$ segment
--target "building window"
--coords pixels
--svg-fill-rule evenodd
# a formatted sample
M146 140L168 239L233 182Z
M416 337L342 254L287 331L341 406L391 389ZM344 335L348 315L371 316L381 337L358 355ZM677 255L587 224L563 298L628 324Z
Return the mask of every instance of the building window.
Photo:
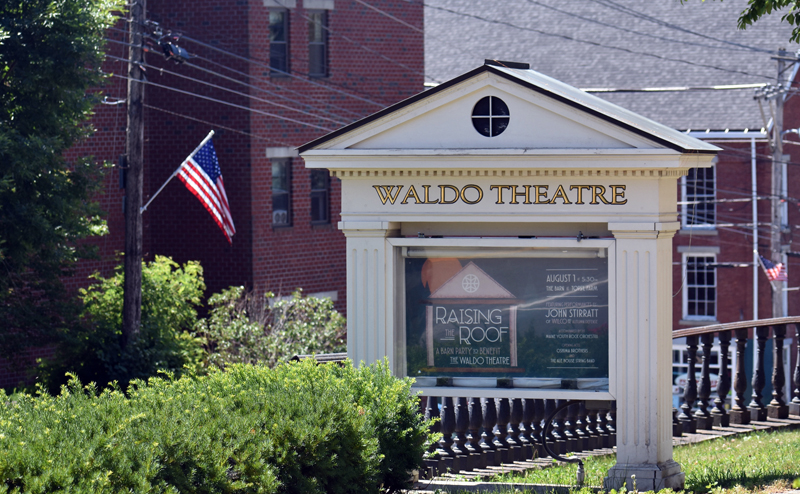
M330 223L329 206L329 186L330 182L328 170L323 170L311 169L311 195L310 199L311 223Z
M693 168L689 170L688 176L683 177L682 184L683 193L682 216L683 227L713 228L716 220L715 199L715 167L707 168Z
M289 48L288 44L289 36L289 18L287 10L279 9L269 11L270 27L270 35L269 39L270 45L270 67L273 75L285 73L289 73Z
M711 254L704 254L696 255L684 254L684 270L683 309L684 319L691 320L716 320L716 290L717 282L716 278L715 255Z
M272 202L273 226L287 226L291 225L291 159L277 160L272 162Z
M498 97L488 96L479 100L473 109L472 116L472 122L475 129L481 134L487 137L493 137L499 135L504 132L508 125L510 120L510 114L508 106Z
M309 55L309 76L324 77L328 76L328 16L327 11L312 11L308 13L309 25L308 41Z

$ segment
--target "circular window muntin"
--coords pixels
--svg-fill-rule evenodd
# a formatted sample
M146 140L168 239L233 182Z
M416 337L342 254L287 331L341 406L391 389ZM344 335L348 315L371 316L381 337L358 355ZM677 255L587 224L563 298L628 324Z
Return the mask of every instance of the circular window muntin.
M510 112L505 102L501 99L495 96L487 96L480 99L473 108L471 119L474 127L480 134L486 137L494 137L503 133L509 125L510 119Z

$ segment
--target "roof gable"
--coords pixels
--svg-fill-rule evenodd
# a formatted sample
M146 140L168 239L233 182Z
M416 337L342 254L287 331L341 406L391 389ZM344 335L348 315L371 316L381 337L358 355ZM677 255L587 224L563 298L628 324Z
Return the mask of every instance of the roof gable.
M533 71L484 65L433 89L415 96L300 147L301 153L313 149L343 150L348 149L654 149L662 148L683 152L715 153L716 148ZM511 114L507 130L496 137L483 137L472 126L472 108L484 96L500 97L508 106Z

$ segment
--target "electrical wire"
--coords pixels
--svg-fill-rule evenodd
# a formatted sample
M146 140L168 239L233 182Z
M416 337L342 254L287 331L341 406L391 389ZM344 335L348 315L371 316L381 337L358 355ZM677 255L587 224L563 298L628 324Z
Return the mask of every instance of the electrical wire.
M334 36L344 40L387 61L412 72L439 83L442 83L437 79L428 75L423 71L419 71L399 62L348 37L344 35L336 33L326 25L321 25L322 29L326 31L329 36ZM367 6L399 22L404 22L391 15L371 6ZM299 11L295 13L309 22L314 22L311 18ZM274 0L280 5L288 9L282 0ZM409 24L410 27L424 34L423 30L414 27Z
M254 79L260 82L266 83L270 86L316 102L323 105L347 112L360 119L363 115L352 111L312 97L305 93L303 93L275 84L267 79L248 74L195 54L191 54L191 60L200 60L224 69L248 79ZM203 68L198 65L186 62L184 64L227 80L238 83L257 90L286 101L303 105L310 111L319 111L321 106L316 106L306 103L302 103L296 100L264 88L246 83L237 79L228 77L223 74ZM321 110L325 113L332 115L341 119L341 121L349 123L352 119L334 113L334 112ZM118 41L113 41L116 43L122 43Z
M183 34L182 39L189 41L237 59L260 66L267 68L274 72L324 89L333 92L373 105L382 109L385 105L357 95L339 89L330 85L322 84L313 80L298 76L289 72L282 71L271 67L262 61L254 59L250 59L222 49L187 36Z
M629 29L587 17L579 15L575 13L562 10L556 7L545 4L536 0L527 0L528 3L534 4L574 18L624 32L650 38L673 43L705 48L722 49L736 51L769 51L753 47L743 46L736 48L721 47L714 45L705 45L693 42L661 36Z
M344 125L344 122L317 115L261 98L237 91L231 89L194 78L166 69L145 63L142 66L170 75L187 80L216 89L234 94L245 98L264 103L269 104L288 110L331 122L340 125ZM105 55L108 58L123 60L111 55Z
M249 137L263 141L287 147L293 147L293 145L276 139L246 132L229 127L203 120L193 117L168 110L148 104L143 104L144 107L171 115L207 125L215 129L222 129Z
M750 51L773 54L777 51L753 47L725 40L701 33L696 32L651 16L635 10L629 7L621 5L612 0L591 0L604 7L618 11L634 17L639 18L654 23L658 25L706 39L716 41L721 43L746 49Z
M138 82L156 87L162 88L182 94L195 97L209 101L236 108L260 115L271 117L305 126L319 129L328 132L332 131L332 129L304 122L294 119L259 110L201 95L187 91L164 85L145 80L139 80ZM127 76L123 76L112 73L112 77L128 80L132 80Z
M731 69L718 66L669 57L652 53L634 50L628 48L608 45L596 41L577 38L573 36L563 34L548 32L543 30L530 27L517 25L510 22L491 19L477 15L458 11L443 7L435 6L422 2L426 7L460 16L475 19L487 23L510 27L518 30L537 33L545 36L558 38L588 45L647 57L665 61L679 63L716 70L729 73L733 73L762 78L776 81L777 77L761 74L757 74L741 70Z

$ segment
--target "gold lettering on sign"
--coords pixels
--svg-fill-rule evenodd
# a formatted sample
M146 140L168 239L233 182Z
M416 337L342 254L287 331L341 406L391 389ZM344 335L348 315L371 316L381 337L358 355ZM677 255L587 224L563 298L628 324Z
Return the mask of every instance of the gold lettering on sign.
M419 198L415 189L413 185L411 185L404 198L401 204L407 204L409 198L413 197L417 204L421 204L422 202Z
M622 205L627 203L627 199L624 199L625 191L626 187L625 185L611 185L612 191L612 204L618 205ZM619 201L618 202L618 198L622 199L624 200ZM621 189L621 191L618 190Z
M605 186L593 186L592 195L592 200L590 204L599 204L597 200L598 198L605 204L610 204L604 196L605 190Z
M563 202L563 204L571 204L571 203L567 197L563 185L559 185L556 192L552 198L549 203L551 204L555 204L556 199L561 198Z
M513 187L509 185L491 185L490 188L492 190L497 189L497 199L495 203L496 204L504 204L503 197L502 193L504 189L509 189L509 190Z
M483 193L482 189L478 186L473 184L470 184L463 187L460 192L460 197L463 202L467 204L476 204L480 202L483 198ZM468 200L466 196L466 189L473 189L477 191L478 195L477 199L473 201Z
M520 204L517 200L518 197L524 197L524 204L531 204L530 197L530 185L523 185L524 189L524 192L521 192L518 190L519 186L514 186L512 194L512 199L510 204Z
M571 187L570 185L570 190L577 190L577 200L574 202L577 204L584 204L582 197L582 193L583 189L590 190L592 186L584 185L572 185Z
M424 204L439 204L439 199L432 201L429 198L429 190L431 186L429 185L423 185L424 193Z
M625 205L629 201L625 197L627 185L558 185L554 194L549 196L549 185L524 185L490 185L490 189L497 192L495 204L547 204L556 205L559 198L563 205L582 205L586 204L597 205ZM477 184L469 184L459 189L456 185L442 184L444 185L420 185L423 193L421 198L414 185L409 185L400 204L407 205L411 199L417 204L454 204L459 201L471 205L480 203L483 199L483 190ZM395 205L405 186L404 185L372 185L383 205ZM435 197L435 191L431 194L431 187L439 187L439 198ZM506 190L509 195L504 197Z
M402 189L402 186L384 185L373 185L378 194L379 198L384 206L386 203L388 199L392 205L394 204L399 194ZM392 196L392 191L396 186L397 190Z
M439 185L440 191L440 204L452 204L456 202L460 197L460 193L458 188L452 185ZM450 190L450 191L454 192L454 196L452 200L446 200L446 190Z

